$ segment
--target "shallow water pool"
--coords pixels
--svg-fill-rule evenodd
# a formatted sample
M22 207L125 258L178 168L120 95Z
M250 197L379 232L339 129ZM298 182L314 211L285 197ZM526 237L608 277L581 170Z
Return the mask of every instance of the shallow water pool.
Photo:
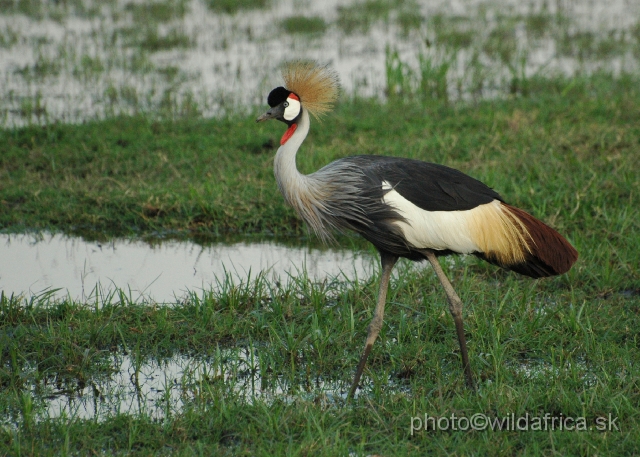
M368 278L377 268L377 259L366 253L356 253L350 250L330 249L323 250L304 247L290 247L271 242L201 245L184 241L168 241L154 245L138 240L114 240L107 242L92 242L57 234L36 235L0 235L0 288L6 295L17 294L34 295L52 288L59 289L56 295L84 301L95 294L96 290L106 292L119 288L129 292L133 300L148 299L158 302L175 302L189 292L214 289L228 277L236 283L253 279L262 272L268 280L286 282L291 274L296 276L305 273L311 280Z

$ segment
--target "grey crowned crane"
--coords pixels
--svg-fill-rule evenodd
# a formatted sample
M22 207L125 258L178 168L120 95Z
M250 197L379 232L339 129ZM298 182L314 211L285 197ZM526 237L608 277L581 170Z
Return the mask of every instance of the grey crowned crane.
M402 158L364 155L339 159L308 175L301 174L296 167L296 154L310 130L310 114L318 116L330 110L337 97L339 85L337 75L326 67L310 62L292 62L285 66L283 73L285 87L273 88L268 97L269 110L258 118L257 122L274 119L284 122L288 126L275 157L274 170L278 186L286 201L323 241L330 240L332 231L353 230L372 243L380 253L382 270L377 303L364 348L348 397L352 398L358 386L367 358L382 327L386 296L392 269L400 256L416 261L425 260L430 262L445 291L456 328L467 385L473 389L474 383L468 357L462 318L462 303L439 264L437 257L452 254L472 254L500 267L534 278L560 275L569 270L578 257L578 253L566 239L553 229L522 210L507 204L499 194L481 182L447 166Z

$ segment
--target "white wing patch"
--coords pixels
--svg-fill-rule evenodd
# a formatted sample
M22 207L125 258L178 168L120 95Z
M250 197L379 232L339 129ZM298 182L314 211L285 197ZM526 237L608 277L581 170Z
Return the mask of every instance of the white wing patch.
M455 252L468 254L475 252L483 252L473 239L472 226L478 208L464 211L427 211L420 208L409 201L392 188L388 182L384 181L382 185L383 190L387 191L383 198L384 203L392 207L402 215L406 221L400 221L394 222L402 231L405 238L413 247L425 249L443 250L447 249ZM497 200L486 205L500 204Z

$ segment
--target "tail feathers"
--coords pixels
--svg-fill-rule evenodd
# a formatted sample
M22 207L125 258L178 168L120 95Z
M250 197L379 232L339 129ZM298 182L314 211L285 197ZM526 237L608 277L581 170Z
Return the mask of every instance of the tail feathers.
M505 268L533 278L538 278L563 274L568 271L578 258L578 252L563 236L553 229L524 211L515 207L502 203L502 207L509 214L524 233L522 239L526 244L523 248L524 260L506 264L497 262L492 256L487 253L479 254L483 258L492 263L496 263Z

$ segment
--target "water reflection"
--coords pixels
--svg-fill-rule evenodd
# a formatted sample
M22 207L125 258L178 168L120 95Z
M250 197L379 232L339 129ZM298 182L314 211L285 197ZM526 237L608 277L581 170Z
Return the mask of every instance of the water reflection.
M224 396L233 397L250 404L259 401L269 404L276 400L288 403L298 400L320 402L330 405L342 405L346 398L350 380L325 379L318 377L302 380L297 384L293 384L282 375L266 374L261 365L260 346L239 346L223 349L218 348L216 355L206 358L179 355L159 360L145 358L139 360L130 354L114 353L111 357L112 374L104 376L97 376L81 386L70 387L65 383L54 389L55 382L38 388L33 383L32 388L37 401L41 406L38 418L55 418L65 416L70 418L103 420L118 414L142 415L158 420L180 413L187 407L205 404L213 397ZM526 360L509 364L509 370L519 377L538 383L545 383L569 376L587 387L595 385L598 379L582 360L559 367L540 360ZM410 387L390 377L381 388L391 392L410 394ZM375 386L369 378L363 380L355 397L370 395Z
M46 234L37 237L30 235L0 235L0 289L6 294L36 294L48 288L62 288L56 294L84 301L95 292L97 286L102 292L119 288L130 292L133 299L151 299L158 302L174 302L188 291L213 288L229 274L236 282L246 280L264 272L268 279L286 282L291 274L297 275L305 270L309 278L317 281L341 275L348 279L367 277L373 273L377 260L368 255L346 250L322 250L303 247L292 248L269 242L203 246L183 241L169 241L153 246L142 241L114 240L107 243L91 242L59 235Z
M293 58L309 58L331 63L341 76L343 87L350 94L382 97L389 88L389 49L410 66L397 69L407 80L410 73L446 67L446 83L450 97L463 97L474 94L489 98L503 92L513 78L528 78L534 75L587 73L601 69L615 73L638 71L640 2L628 0L563 0L553 1L473 0L396 2L372 2L373 8L366 8L364 0L315 2L294 0L272 0L266 9L246 9L235 15L212 10L204 0L186 0L184 11L154 17L137 2L116 0L103 4L84 0L67 7L67 2L45 2L39 15L18 7L0 11L0 125L12 126L38 122L74 122L121 113L168 112L174 115L195 114L210 116L264 103L264 95L278 83L281 61ZM326 25L326 31L317 34L287 33L280 23L290 17L316 18ZM419 66L420 53L430 64Z
M116 353L111 356L112 374L94 378L81 387L69 388L54 388L50 382L48 387L40 388L37 397L42 404L40 418L54 418L64 416L73 418L102 420L118 414L144 415L154 419L162 419L181 412L188 405L196 405L212 395L221 395L214 390L221 388L225 395L230 395L249 403L259 401L270 403L276 400L290 402L299 399L339 403L346 399L348 382L317 378L299 385L292 385L281 376L274 375L266 376L261 371L257 346L218 349L216 357L202 358L179 355L163 360L147 359L137 360L131 355ZM372 387L371 380L364 380L356 396L368 393ZM402 390L393 380L389 380L388 390Z

